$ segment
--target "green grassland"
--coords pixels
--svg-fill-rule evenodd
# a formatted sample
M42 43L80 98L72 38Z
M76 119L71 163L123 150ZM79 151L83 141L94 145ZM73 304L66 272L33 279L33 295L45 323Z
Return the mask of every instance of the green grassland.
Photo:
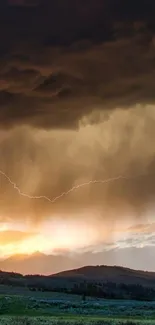
M59 325L73 323L76 325L89 324L102 325L123 324L128 323L128 325L137 324L155 324L155 301L149 302L144 302L128 300L111 300L92 298L87 298L84 302L81 296L71 295L63 293L45 292L32 292L25 288L17 288L9 286L4 286L0 285L0 324L13 325L46 325L50 324Z
M12 317L6 316L8 317L4 317L0 318L0 325L153 325L154 323L155 322L149 320L147 321L129 320L109 319L103 319L105 318L100 319L82 318L74 319L74 320L69 318L67 319L63 319L65 318L58 319L50 317L51 318L45 317L32 317L34 318L28 317Z

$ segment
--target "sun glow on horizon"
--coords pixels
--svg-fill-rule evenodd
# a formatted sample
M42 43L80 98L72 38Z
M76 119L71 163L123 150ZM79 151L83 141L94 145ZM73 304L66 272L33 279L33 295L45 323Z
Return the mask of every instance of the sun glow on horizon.
M116 244L119 240L126 238L131 235L131 231L127 232L128 227L133 223L128 224L121 219L119 223L115 226L113 225L112 221L109 217L109 223L103 222L103 215L101 219L99 213L92 211L90 213L85 211L85 213L75 216L73 219L68 217L65 221L62 217L57 216L50 218L46 218L46 221L40 222L39 224L17 223L1 223L0 230L0 254L1 258L12 256L10 255L32 254L38 251L47 254L60 254L64 252L73 253L91 249L99 247L104 247ZM96 219L93 217L95 212Z
M2 244L1 237L0 240L0 253L1 257L19 254L31 254L37 251L46 253L66 251L71 252L85 248L99 243L102 235L102 240L107 240L108 233L105 227L99 225L97 221L94 222L93 218L84 218L82 214L80 217L74 220L69 218L66 221L59 217L52 218L37 225L30 225L29 228L24 225L16 225L16 230L22 233L24 231L30 235L17 241L11 242L11 236L8 241L10 242ZM2 224L0 228L0 233L15 232L15 223L13 226L8 224Z

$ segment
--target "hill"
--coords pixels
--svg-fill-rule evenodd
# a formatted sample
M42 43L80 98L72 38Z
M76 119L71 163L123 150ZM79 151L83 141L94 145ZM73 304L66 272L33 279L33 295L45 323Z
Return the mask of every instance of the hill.
M155 300L155 272L149 272L134 270L128 268L113 266L107 266L103 265L101 266L88 266L63 272L49 276L37 275L23 275L19 273L7 272L0 271L0 287L4 293L4 286L6 286L10 292L10 288L14 288L14 291L18 293L20 288L30 291L40 291L57 292L102 298L113 299L126 299L149 300ZM20 256L19 261L23 263ZM36 254L36 257L40 256L40 254Z
M147 286L155 286L155 272L148 272L139 270L135 270L128 268L116 266L110 266L103 265L99 266L88 266L68 271L61 272L53 276L56 277L69 279L73 278L78 280L87 279L88 281L93 280L99 281L102 282L113 282L117 284L123 283L128 284L133 284Z

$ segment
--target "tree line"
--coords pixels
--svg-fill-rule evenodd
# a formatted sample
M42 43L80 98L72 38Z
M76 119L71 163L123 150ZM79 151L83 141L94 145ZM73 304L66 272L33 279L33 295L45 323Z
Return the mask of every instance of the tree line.
M65 278L64 279L42 276L36 276L32 275L28 276L23 276L20 274L14 273L0 272L0 284L12 286L17 287L24 287L31 291L40 291L59 292L71 294L81 295L84 301L88 297L92 297L108 299L127 299L148 301L155 300L155 288L151 287L147 287L137 284L128 284L122 283L118 284L113 282L106 282L86 280L81 280Z

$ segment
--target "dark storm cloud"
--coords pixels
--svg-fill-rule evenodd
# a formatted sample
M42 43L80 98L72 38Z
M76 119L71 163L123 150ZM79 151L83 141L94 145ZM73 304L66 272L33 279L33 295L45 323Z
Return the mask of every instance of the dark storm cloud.
M41 55L38 47L38 53L33 54L31 60L26 64L19 60L11 59L3 63L0 76L0 83L1 125L13 125L25 123L47 127L73 127L78 124L78 120L84 115L96 109L101 110L109 108L115 108L118 106L127 107L137 103L154 103L154 80L155 76L154 67L155 51L154 44L150 43L145 46L141 45L136 45L136 40L131 39L127 40L116 41L108 44L97 45L83 51L70 53L69 50L65 53L58 48L54 54L52 49L45 50Z
M154 108L155 96L155 26L154 21L155 5L154 1L125 1L100 1L67 0L41 1L35 6L27 6L27 1L0 1L0 124L0 166L23 191L31 195L45 195L52 198L80 183L96 179L104 179L121 175L133 176L139 174L141 177L109 184L85 187L64 198L53 205L43 200L33 200L20 196L3 177L1 192L1 214L20 218L29 216L46 217L60 212L64 215L82 209L100 209L106 220L113 221L123 215L142 215L153 200L155 192L155 152L153 140L155 136L155 112Z
M155 11L155 5L153 1L148 1L142 4L138 1L128 1L124 7L123 1L73 1L69 0L63 1L8 1L3 0L1 4L0 17L0 35L1 43L0 64L1 68L0 79L0 104L1 108L0 119L1 126L10 126L23 123L45 127L75 127L82 116L97 108L101 110L118 106L127 107L136 103L154 103L155 54L154 35L155 26L152 18ZM35 4L34 8L31 4Z

